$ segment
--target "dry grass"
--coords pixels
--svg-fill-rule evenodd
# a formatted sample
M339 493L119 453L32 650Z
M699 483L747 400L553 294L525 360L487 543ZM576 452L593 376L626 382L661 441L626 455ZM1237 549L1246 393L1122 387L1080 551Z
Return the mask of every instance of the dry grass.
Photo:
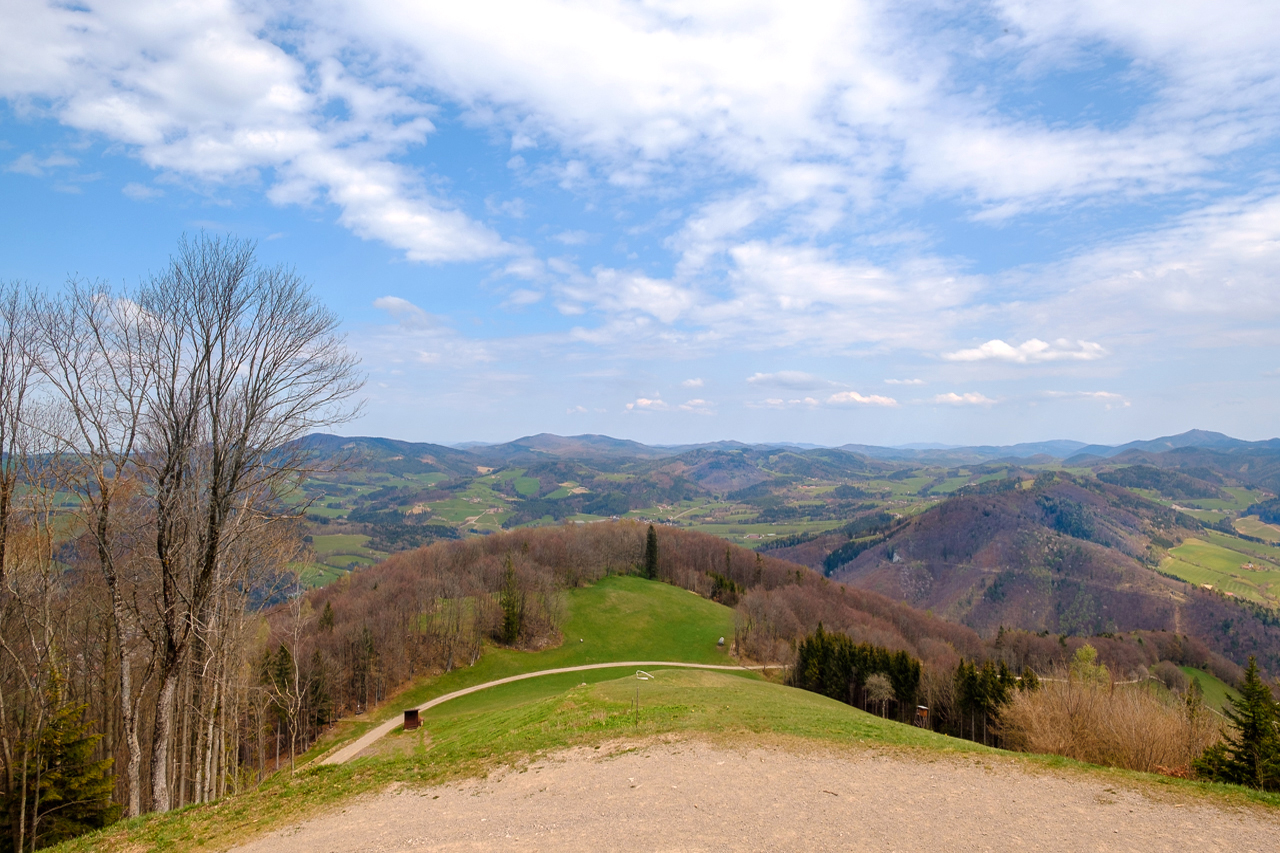
M1189 705L1175 697L1163 696L1145 685L1125 685L1063 677L1060 681L1045 681L1038 691L1017 694L1002 714L1001 724L1007 745L1018 750L1059 755L1095 764L1181 776L1189 775L1191 762L1221 737L1219 722L1210 711L1199 705Z

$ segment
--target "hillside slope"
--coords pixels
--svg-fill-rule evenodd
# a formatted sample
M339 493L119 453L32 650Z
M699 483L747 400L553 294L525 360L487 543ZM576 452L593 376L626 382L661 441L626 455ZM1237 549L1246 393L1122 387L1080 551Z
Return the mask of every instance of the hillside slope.
M1195 519L1143 499L1122 488L1087 478L1077 480L1064 476L1039 478L1030 488L1002 486L957 496L907 521L886 538L836 569L832 577L928 609L992 637L1001 627L1075 635L1138 630L1171 631L1199 636L1210 648L1238 662L1254 654L1269 671L1280 671L1280 622L1272 611L1251 607L1160 574L1154 570L1163 551L1199 529Z

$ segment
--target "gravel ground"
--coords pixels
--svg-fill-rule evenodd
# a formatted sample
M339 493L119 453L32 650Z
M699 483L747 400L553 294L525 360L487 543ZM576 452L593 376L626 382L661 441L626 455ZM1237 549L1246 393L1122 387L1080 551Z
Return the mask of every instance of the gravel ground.
M1262 807L1233 807L1152 786L1132 786L1069 771L1041 770L1004 757L934 757L912 752L832 751L806 746L733 749L692 740L571 750L488 778L417 790L402 788L350 803L342 810L257 840L238 850L259 853L341 853L432 850L589 851L616 850L688 851L791 850L960 851L1219 851L1280 851L1280 812Z

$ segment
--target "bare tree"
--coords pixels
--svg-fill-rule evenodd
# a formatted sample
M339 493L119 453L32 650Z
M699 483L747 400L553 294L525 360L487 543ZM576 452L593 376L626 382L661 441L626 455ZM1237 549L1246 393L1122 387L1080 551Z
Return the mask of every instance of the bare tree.
M0 286L0 596L5 588L6 549L10 512L24 458L22 442L26 426L26 409L30 404L30 391L36 371L36 331L30 295L25 288L16 283Z
M290 269L257 265L252 243L203 236L183 241L168 268L141 288L137 301L154 331L155 382L145 414L146 448L139 458L155 496L156 548L160 586L157 666L159 689L152 754L152 807L159 812L170 809L168 750L174 734L174 697L185 660L219 582L225 552L236 538L247 535L279 513L279 498L304 474L311 460L297 440L320 426L343 421L355 413L349 402L362 383L355 358L337 332L338 318L313 298L306 284Z
M124 546L117 542L120 523L139 491L134 463L144 407L155 382L155 359L150 357L151 326L132 300L118 298L105 285L72 280L62 300L43 299L38 314L42 375L62 402L61 417L42 423L47 436L57 444L59 483L76 498L70 508L93 545L110 600L112 632L118 658L119 704L127 751L128 816L141 814L141 773L140 702L151 673L149 667L141 685L134 683L133 652L144 635L133 590L137 581Z

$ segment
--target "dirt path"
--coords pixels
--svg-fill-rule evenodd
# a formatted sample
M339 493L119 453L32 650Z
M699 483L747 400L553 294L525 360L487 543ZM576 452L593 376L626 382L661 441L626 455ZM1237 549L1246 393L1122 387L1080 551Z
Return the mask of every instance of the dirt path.
M1280 848L1280 813L1262 808L1227 807L1173 792L1129 787L1083 774L1029 769L1012 757L922 758L919 753L835 752L804 746L792 751L774 747L736 749L678 740L617 752L576 749L491 777L415 791L403 789L350 803L343 810L237 848L245 853L364 853L425 850L584 851L619 850L756 851L760 850L993 851L1219 851L1272 853Z
M524 673L488 682L452 692L417 706L420 712L456 698L496 686L546 675L610 668L653 667L727 670L766 669L766 667L746 667L731 665L717 665L690 663L650 661L631 661L590 664ZM403 716L396 716L385 721L353 742L322 757L319 763L323 765L341 764L358 756L403 723Z

